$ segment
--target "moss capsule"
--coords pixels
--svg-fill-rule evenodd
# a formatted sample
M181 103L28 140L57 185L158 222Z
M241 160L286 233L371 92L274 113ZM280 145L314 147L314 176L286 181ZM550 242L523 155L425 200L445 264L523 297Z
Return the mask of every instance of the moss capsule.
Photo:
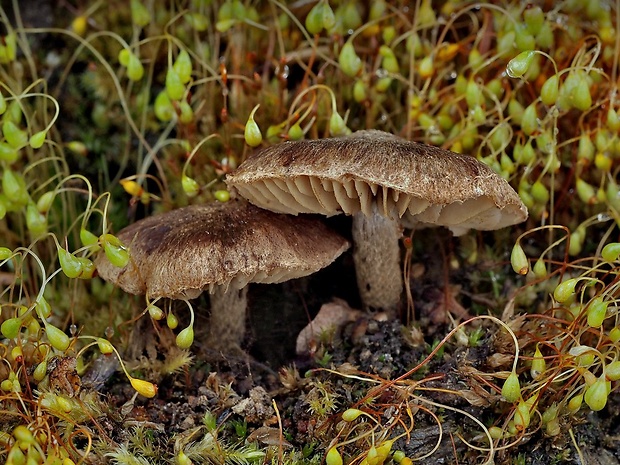
M600 327L603 323L607 314L607 310L609 302L603 300L600 296L593 299L588 307L587 312L587 324L591 327L596 328Z
M128 48L124 48L118 53L118 57L119 63L123 66L127 67L129 63L131 52Z
M583 394L578 394L580 395L573 396L569 401L567 405L568 410L573 413L577 412L580 409L583 402L584 396Z
M47 233L48 229L47 218L44 214L40 213L35 204L29 203L26 209L26 225L28 230L33 238L37 238Z
M80 240L83 246L87 247L91 250L95 251L100 249L98 242L98 237L91 232L81 227L80 232Z
M343 412L342 417L343 420L349 422L356 420L359 416L363 414L361 410L353 408L350 408Z
M610 157L605 153L600 152L595 155L594 164L598 169L604 172L609 173L611 170L613 161L611 157Z
M11 164L18 160L21 152L17 149L4 142L0 142L0 161L6 162L7 164Z
M62 248L58 248L58 255L59 263L64 274L68 277L73 279L78 277L82 272L82 265L78 259L72 254L66 250Z
M531 191L532 196L536 202L545 205L549 201L550 195L548 188L538 179L532 186Z
M109 243L105 243L103 246L106 256L111 263L115 266L121 268L126 266L129 260L129 255L127 249L113 245Z
M176 329L178 326L178 318L171 312L169 312L167 316L166 321L167 326L171 329Z
M176 459L177 465L192 465L193 463L189 457L182 451L181 451L177 454Z
M517 406L513 419L515 426L518 431L523 431L529 427L531 419L530 410L529 406L525 402L521 401Z
M605 377L607 381L616 381L620 379L620 361L617 360L610 363L606 366L604 371Z
M4 247L0 247L0 261L3 261L9 258L13 255L13 253L10 248Z
M17 317L12 317L14 318L9 318L4 321L0 326L0 332L5 338L9 339L13 339L17 336L22 325L22 319Z
M190 325L179 332L176 338L176 344L179 348L184 349L188 349L192 344L194 340L194 331L193 326Z
M531 375L534 380L538 379L545 372L546 368L546 363L540 350L537 345L531 365L530 372Z
M26 205L29 199L29 195L26 186L25 180L21 173L16 172L10 169L5 168L2 175L2 190L7 199L18 206Z
M521 392L519 379L517 374L513 370L510 374L504 383L501 393L505 400L512 403L517 401L521 396Z
M127 265L129 258L129 252L119 239L115 236L111 234L105 234L100 237L99 241L103 248L107 258L113 265L121 268Z
M191 79L192 67L192 63L189 54L186 50L181 50L174 63L173 68L176 72L182 84L188 83Z
M507 74L512 78L516 78L521 77L527 72L532 62L536 52L529 50L521 53L508 62L506 69Z
M583 398L592 411L598 411L602 410L605 406L607 402L609 393L607 382L604 377L599 377L594 383L587 388Z
M194 121L194 113L192 108L190 104L185 100L181 100L179 103L179 108L180 112L179 117L179 121L184 124L189 124Z
M97 340L97 344L99 349L102 354L107 355L113 353L114 349L112 345L107 339L99 338Z
M155 320L161 320L166 316L161 308L154 304L149 304L147 308L147 310L151 318Z
M465 94L466 101L470 110L477 106L480 106L484 104L484 96L479 86L475 80L470 79L467 83Z
M555 40L552 24L550 21L545 21L542 25L538 33L535 37L535 41L539 49L548 50L552 48L554 44L554 38ZM602 36L602 29L600 33Z
M166 92L169 98L174 101L178 101L182 99L185 92L185 87L179 75L173 66L168 69L166 74L165 85Z
M547 275L547 268L546 264L543 259L538 259L535 263L533 267L533 271L536 277L540 279L545 278Z
M617 113L615 109L611 106L608 110L607 115L607 121L606 123L608 128L612 131L617 132L620 128L620 118Z
M50 317L52 312L52 309L45 297L41 296L35 304L35 310L38 316L43 320L44 320Z
M288 133L287 133L289 141L290 140L295 141L300 140L304 138L304 134L303 130L299 124L300 123L296 123L290 127Z
M529 8L524 9L523 13L523 17L527 28L529 32L533 35L537 35L540 31L544 23L545 19L544 13L540 6L536 5Z
M355 77L359 73L363 66L362 62L360 58L357 54L353 45L349 39L343 46L339 54L338 61L342 70L347 76L351 77Z
M190 177L186 175L182 175L181 182L183 190L187 196L191 198L196 196L200 190L200 186L197 181Z
M578 177L576 180L576 189L578 196L582 202L588 205L592 205L598 203L596 192L596 189L590 184L582 179Z
M154 106L154 111L156 116L160 121L165 122L170 121L175 114L174 108L166 91L161 91L155 99Z
M522 118L521 123L521 127L525 135L529 135L533 134L538 128L538 116L535 101L525 108Z
M318 34L323 30L324 26L324 11L325 4L324 0L320 0L308 13L305 20L305 25L308 32L313 35Z
M398 61L394 53L391 48L385 45L381 45L378 53L382 56L382 65L383 69L384 69L390 73L399 73L399 66Z
M511 98L508 104L508 114L516 124L521 125L524 109L523 105L515 98Z
M511 263L513 270L517 273L521 275L525 275L529 272L530 268L529 260L528 259L520 244L517 242L513 247L511 254Z
M150 14L147 8L138 0L130 0L130 7L133 23L139 27L143 27L149 24L151 20Z
M43 145L45 141L47 135L47 131L43 130L33 134L30 138L28 142L31 147L35 149L41 148Z
M333 111L330 118L329 125L329 130L331 135L335 137L345 135L347 131L347 127L343 119L337 111Z
M230 200L230 193L229 191L224 189L219 189L221 190L216 190L213 194L215 199L220 202L226 202Z
M343 465L343 461L342 457L336 447L334 446L329 449L326 455L325 460L326 464L329 465Z
M36 210L45 215L50 209L53 201L55 197L54 191L48 191L39 197L36 204Z
M256 147L260 145L262 141L262 134L259 127L254 118L254 116L260 105L256 105L251 112L245 125L244 134L245 142L251 147Z
M19 148L25 146L28 142L28 138L27 133L18 127L13 121L9 120L5 120L2 125L2 132L7 142L11 147L15 148Z
M568 302L573 296L575 292L575 288L578 281L576 278L571 278L558 284L553 292L553 296L556 302L563 303Z
M603 248L601 252L601 256L606 262L611 263L618 260L618 258L620 255L620 243L616 242L611 242L613 243L606 244Z
M532 34L530 34L525 25L520 23L517 23L514 40L514 44L516 45L517 49L525 53L534 49L536 45L534 37Z
M585 76L581 76L572 94L572 102L574 107L581 111L585 111L591 108L592 104L592 99L590 91L590 86L588 80Z
M33 378L38 382L42 381L45 377L47 374L47 368L48 366L46 361L43 361L38 364L37 365L33 373Z
M49 323L45 323L45 331L48 340L53 348L62 352L63 352L69 347L70 343L70 338L65 333L55 326Z
M554 105L557 100L559 92L559 79L557 73L547 79L541 88L540 95L541 99L544 104L549 106Z
M131 377L129 380L131 385L137 392L145 397L150 398L154 397L157 393L157 385L147 381Z
M127 62L127 75L130 80L135 82L141 80L144 75L144 68L139 58L134 54L130 52Z

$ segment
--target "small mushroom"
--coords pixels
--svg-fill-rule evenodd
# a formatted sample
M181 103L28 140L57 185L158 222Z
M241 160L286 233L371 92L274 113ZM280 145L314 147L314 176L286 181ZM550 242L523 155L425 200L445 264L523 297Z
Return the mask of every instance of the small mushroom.
M353 216L354 258L358 283L364 307L397 312L400 306L403 287L400 259L399 239L402 234L401 225L408 227L443 225L459 236L471 228L487 230L497 229L524 221L527 217L527 209L511 186L490 168L473 157L406 140L379 130L363 130L346 137L280 143L252 155L227 177L226 183L255 205L277 212L293 214L304 213L319 213L329 216L341 213Z
M243 200L232 200L226 203L215 203L189 206L140 220L119 232L117 236L130 249L130 261L123 269L113 266L102 253L95 261L100 276L132 294L146 294L148 299L167 298L188 300L198 297L205 289L211 293L210 344L213 348L228 352L239 349L244 333L248 283L277 283L311 274L328 265L349 247L349 243L314 217L294 218L288 215L280 215L254 206Z

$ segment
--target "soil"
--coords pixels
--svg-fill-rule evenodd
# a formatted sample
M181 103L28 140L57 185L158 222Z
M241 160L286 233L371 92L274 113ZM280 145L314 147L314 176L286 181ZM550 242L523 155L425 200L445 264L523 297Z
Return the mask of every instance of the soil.
M159 379L159 393L153 400L137 397L124 378L111 377L100 390L113 410L97 421L112 443L132 445L138 427L148 431L150 439L160 446L159 458L172 456L181 443L186 445L205 436L205 413L215 416L219 442L246 446L253 442L269 454L256 463L277 461L279 452L288 458L292 450L313 451L291 463L322 463L326 448L340 431L341 442L354 435L340 415L352 406L370 413L381 425L374 434L387 439L404 435L394 443L393 450L402 450L418 464L448 463L477 464L488 461L488 454L473 447L485 448L489 445L476 419L488 426L501 425L511 407L492 386L503 382L492 374L510 370L513 347L488 319L471 324L478 327L479 340L454 336L431 358L431 349L454 327L450 319L458 322L473 316L482 301L501 309L506 297L493 301L484 279L471 279L485 274L482 266L464 266L446 272L442 258L421 254L413 294L416 313L416 325L384 320L381 315L363 314L327 337L320 338L311 346L312 354L295 355L295 341L299 333L329 296L348 297L355 302L354 282L336 290L333 277L349 271L350 257L344 256L334 267L309 279L272 286L253 286L250 291L252 312L247 339L248 356L228 356L211 352L198 330L193 366L184 372ZM560 435L549 437L534 419L526 434L501 441L493 459L498 464L617 464L620 457L620 395L615 393L602 412L576 415L562 420ZM137 325L135 331L142 335L127 353L137 359L140 354L158 359L173 346L171 337L166 341L165 330L155 334L151 321ZM342 447L340 451L352 459L370 448L370 438ZM510 295L516 284L507 281L500 296ZM388 382L410 372L405 378L395 383ZM218 463L220 459L205 459L205 463ZM273 318L274 309L278 309L276 322ZM368 421L358 432L369 428ZM407 418L407 406L413 422Z

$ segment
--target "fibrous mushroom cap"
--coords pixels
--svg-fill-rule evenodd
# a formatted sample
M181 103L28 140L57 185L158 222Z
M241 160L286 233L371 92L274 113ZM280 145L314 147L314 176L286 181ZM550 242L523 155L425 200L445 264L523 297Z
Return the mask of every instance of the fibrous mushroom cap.
M166 297L173 298L194 298L207 288L211 293L216 285L239 289L250 283L276 283L311 274L328 265L349 247L349 243L322 223L319 219L311 217L296 218L263 210L244 201L234 201L185 207L141 220L122 230L117 236L130 250L130 261L124 269L113 266L102 253L95 259L99 275L132 294L146 294L150 298Z
M254 204L274 211L292 214L303 213L318 213L330 216L342 212L352 215L360 211L370 216L372 203L376 203L385 216L401 217L408 226L433 224L447 226L459 234L470 228L491 230L522 222L527 218L527 209L511 186L490 168L473 157L406 140L379 130L365 130L346 137L281 143L270 147L249 157L238 169L228 176L226 182Z

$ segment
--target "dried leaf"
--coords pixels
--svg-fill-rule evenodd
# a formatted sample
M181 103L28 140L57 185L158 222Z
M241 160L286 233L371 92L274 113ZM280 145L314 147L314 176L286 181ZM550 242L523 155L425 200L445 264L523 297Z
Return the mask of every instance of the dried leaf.
M346 323L354 321L364 315L361 311L352 309L347 303L342 300L337 299L333 302L329 303L323 305L316 316L298 335L296 345L296 354L302 354L310 352L313 343L322 333L339 331Z
M247 442L259 442L264 445L273 446L293 447L290 443L283 438L282 433L279 429L267 426L263 426L258 428L251 433L247 438Z
M486 397L481 395L476 392L472 390L459 390L459 395L469 402L471 406L482 407L487 407L491 405L491 396L483 390L487 395Z

